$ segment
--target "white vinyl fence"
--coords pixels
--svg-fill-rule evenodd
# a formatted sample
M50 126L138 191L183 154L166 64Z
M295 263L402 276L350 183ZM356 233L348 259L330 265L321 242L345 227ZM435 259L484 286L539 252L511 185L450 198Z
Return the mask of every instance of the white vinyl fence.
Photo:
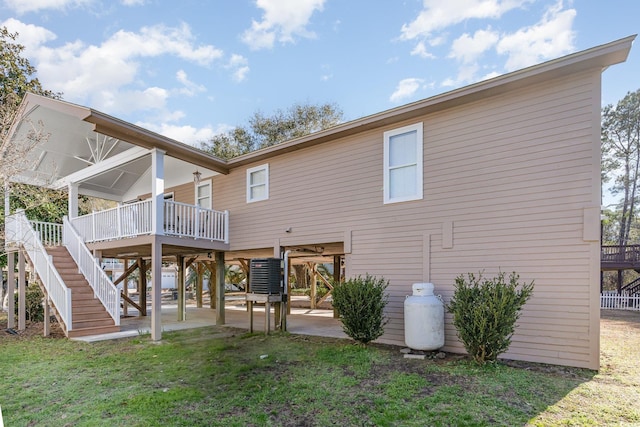
M600 309L612 309L627 310L640 311L640 296L635 295L631 296L624 294L620 295L616 293L609 294L603 293L600 297Z

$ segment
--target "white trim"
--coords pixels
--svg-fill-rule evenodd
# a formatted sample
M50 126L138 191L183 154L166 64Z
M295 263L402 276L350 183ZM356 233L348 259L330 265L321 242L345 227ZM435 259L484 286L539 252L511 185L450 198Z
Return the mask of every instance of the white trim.
M423 146L424 142L423 137L423 123L421 122L384 132L384 154L383 177L383 182L384 194L383 199L385 204L416 200L421 200L423 197ZM416 193L402 197L392 198L390 194L391 185L390 184L390 165L389 144L392 137L413 132L416 134L415 155L416 179ZM412 166L415 164L412 163L404 166Z
M269 163L247 169L246 178L246 202L249 203L265 200L269 199ZM251 183L251 177L255 172L265 171L265 182L253 185ZM258 187L264 185L265 189L264 195L259 198L251 198L251 192L252 188Z
M195 205L208 209L213 209L212 190L212 179L206 179L196 184L194 191L195 193L194 195ZM204 186L208 187L207 195L203 197L199 197L199 189ZM209 202L209 206L200 206L200 199L205 199L203 198L208 198Z
M126 151L113 156L100 162L82 169L76 172L59 179L52 184L50 188L57 189L62 189L72 183L77 183L111 170L150 154L151 150L141 147L133 147Z

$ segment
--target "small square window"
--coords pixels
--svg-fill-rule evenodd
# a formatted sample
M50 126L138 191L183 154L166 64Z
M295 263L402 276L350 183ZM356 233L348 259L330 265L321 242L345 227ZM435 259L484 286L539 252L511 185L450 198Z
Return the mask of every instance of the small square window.
M269 199L269 164L258 166L247 170L246 199L248 203Z

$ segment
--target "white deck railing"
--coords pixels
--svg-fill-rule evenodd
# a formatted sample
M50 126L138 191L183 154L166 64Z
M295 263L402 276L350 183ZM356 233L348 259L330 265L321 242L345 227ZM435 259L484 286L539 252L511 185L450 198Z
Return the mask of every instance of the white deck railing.
M64 244L67 249L78 266L79 270L84 276L93 290L95 295L102 303L107 311L113 319L116 326L120 326L120 294L117 288L103 270L101 265L85 245L80 236L66 216L63 218L64 236Z
M601 294L600 299L600 309L620 309L625 310L640 311L640 296L635 295L631 296L624 294L619 295L617 294Z
M119 205L115 208L110 209L93 213L72 219L71 221L74 227L85 242L90 242L112 240L148 234L151 234L151 200L144 201L123 205Z
M165 201L164 206L164 232L165 234L217 241L228 243L228 211L222 212L204 208L194 205L171 201Z
M152 233L152 205L150 200L145 200L90 214L75 218L71 220L74 227L85 242L92 242L118 239L143 235L148 235ZM228 221L229 215L228 211L222 212L177 202L165 201L163 229L164 234L199 239L203 239L228 243L229 226Z
M45 246L58 246L62 244L62 224L53 223L37 221L29 221L33 228L40 237L41 242Z
M50 298L57 310L68 331L72 331L72 296L71 289L67 288L53 264L52 258L46 251L40 239L40 233L35 230L30 223L23 212L19 212L15 214L7 217L5 226L6 234L6 241L11 244L21 244L24 248L48 294Z

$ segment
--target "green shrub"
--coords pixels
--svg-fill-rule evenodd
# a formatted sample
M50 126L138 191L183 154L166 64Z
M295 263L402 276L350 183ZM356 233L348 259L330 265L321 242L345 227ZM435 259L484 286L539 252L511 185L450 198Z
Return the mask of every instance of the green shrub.
M27 321L40 322L44 320L44 308L43 306L44 296L38 284L31 281L26 287L25 300L26 304L25 317ZM15 315L18 316L19 303L18 302L19 295L16 291L14 295L14 299Z
M388 285L388 281L367 275L363 278L359 276L342 283L335 283L332 295L333 306L338 312L343 325L344 332L353 339L365 345L381 336L388 321L384 315L384 309L389 298L385 292Z
M447 311L453 315L453 323L457 330L458 337L462 342L466 350L478 364L484 364L489 361L495 361L499 355L508 349L522 307L530 297L533 290L534 282L523 284L518 291L519 277L515 272L510 274L508 284L505 280L505 274L500 272L497 277L489 280L483 278L482 273L477 276L469 272L466 279L463 274L456 278L454 295L447 307Z

